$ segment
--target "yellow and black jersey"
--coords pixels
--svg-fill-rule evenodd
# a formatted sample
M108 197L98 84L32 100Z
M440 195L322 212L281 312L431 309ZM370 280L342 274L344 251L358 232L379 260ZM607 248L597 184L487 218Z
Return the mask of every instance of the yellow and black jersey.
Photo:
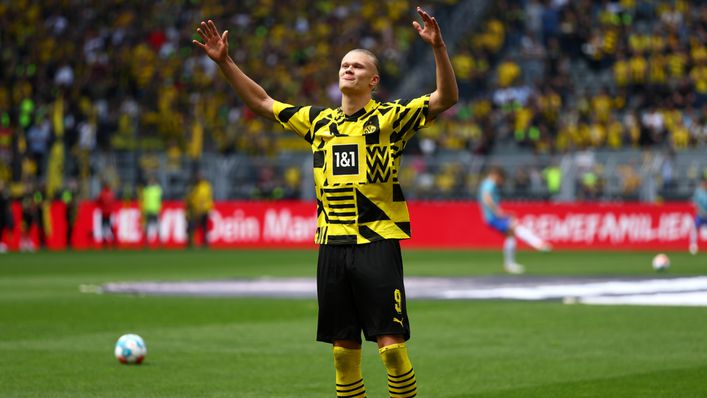
M360 244L385 239L406 239L411 236L409 212L398 179L400 160L406 144L414 133L426 125L429 102L429 94L412 100L399 100L392 102L369 101L364 108L351 115L345 115L341 109L310 106L295 106L275 101L273 108L274 115L285 128L293 131L305 139L311 146L313 153L313 170L317 201L318 224L314 241L319 244Z

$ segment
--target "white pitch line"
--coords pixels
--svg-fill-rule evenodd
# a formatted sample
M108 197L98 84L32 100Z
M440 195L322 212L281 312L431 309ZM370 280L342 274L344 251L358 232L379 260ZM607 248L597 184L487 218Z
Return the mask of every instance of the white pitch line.
M500 280L492 282L482 278L475 279L429 278L414 277L406 279L406 293L408 298L435 299L478 299L543 300L560 299L567 303L605 304L668 305L682 305L707 306L707 276L639 280L611 280L600 282L595 281L583 283L577 280L545 280L533 285L530 280L516 279ZM316 281L312 278L262 278L250 280L236 280L173 282L110 283L103 286L83 285L79 289L85 293L97 293L101 292L139 294L212 296L289 297L297 298L316 297Z
M604 305L634 305L657 306L707 306L707 290L700 292L691 292L673 293L651 294L632 295L622 296L603 296L582 298L578 301L583 304Z
M469 290L465 289L449 290L441 292L443 298L450 299L505 299L528 300L545 300L554 298L573 297L579 298L608 295L631 295L647 293L663 293L707 290L707 277L690 277L686 278L662 279L639 281L616 281L585 283L573 283L558 285L541 284L534 286L509 286L497 288L484 288Z

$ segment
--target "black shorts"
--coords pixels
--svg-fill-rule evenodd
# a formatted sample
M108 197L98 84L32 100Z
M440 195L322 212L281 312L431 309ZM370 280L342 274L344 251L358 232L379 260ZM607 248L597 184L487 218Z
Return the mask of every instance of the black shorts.
M376 337L382 335L402 335L406 341L410 338L410 331L406 308L402 261L399 240L380 240L368 244L354 245L321 245L319 251L317 278L317 286L319 307L317 340L330 343L336 340L348 340L361 341L361 330L368 341L376 341Z
M153 224L157 224L159 220L158 219L158 214L156 213L146 213L145 216L145 224L148 225Z
M38 219L36 212L35 212L31 210L23 210L22 213L23 228L28 231L31 227L31 226L37 223L37 217Z

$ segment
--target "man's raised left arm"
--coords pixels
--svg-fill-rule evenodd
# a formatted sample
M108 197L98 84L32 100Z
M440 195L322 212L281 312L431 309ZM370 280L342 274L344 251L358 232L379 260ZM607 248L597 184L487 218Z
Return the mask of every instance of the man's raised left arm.
M417 21L413 21L413 26L418 32L423 41L432 47L434 55L436 67L436 90L430 96L429 107L427 117L428 120L432 120L440 113L456 104L459 98L458 88L454 71L438 24L435 18L431 16L419 7L416 9L422 19L424 26L421 26Z

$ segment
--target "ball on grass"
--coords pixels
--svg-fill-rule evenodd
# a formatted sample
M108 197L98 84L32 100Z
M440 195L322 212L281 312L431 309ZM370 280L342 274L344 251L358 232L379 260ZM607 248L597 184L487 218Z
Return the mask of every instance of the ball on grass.
M670 266L670 261L667 255L663 253L660 253L655 256L652 261L652 266L654 270L659 272L666 271Z
M114 355L122 364L140 364L145 358L147 351L144 341L138 334L125 334L118 339L115 345Z

